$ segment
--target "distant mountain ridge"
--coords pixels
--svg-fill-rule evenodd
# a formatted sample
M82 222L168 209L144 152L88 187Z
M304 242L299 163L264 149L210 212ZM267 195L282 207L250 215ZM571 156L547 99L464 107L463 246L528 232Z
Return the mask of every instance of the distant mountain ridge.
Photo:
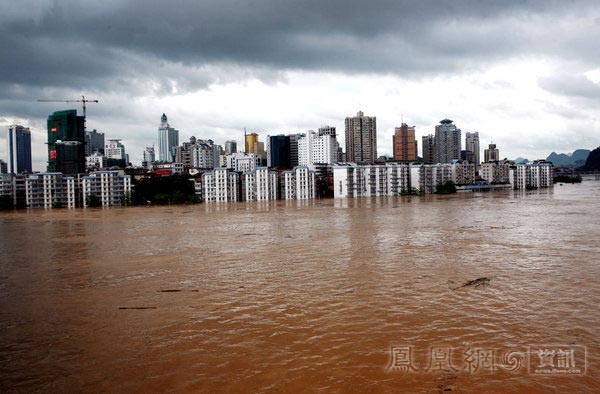
M545 160L552 162L554 166L565 167L579 167L584 165L591 151L586 149L579 149L569 154L552 152Z

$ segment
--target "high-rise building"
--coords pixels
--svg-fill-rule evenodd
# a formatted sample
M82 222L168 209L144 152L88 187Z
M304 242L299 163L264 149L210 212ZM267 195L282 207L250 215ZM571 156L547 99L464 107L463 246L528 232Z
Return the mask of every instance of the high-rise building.
M312 169L314 169L314 164L319 163L328 164L332 164L338 161L338 154L339 144L334 134L328 133L322 134L318 134L311 130L298 139L298 162L300 166L308 166Z
M245 152L248 153L255 153L255 146L258 142L259 137L257 133L251 133L249 134L245 134Z
M57 172L65 174L75 174L85 172L85 165L86 165L85 152L84 116L77 116L76 110L56 111L47 118L48 138L48 172Z
M152 166L152 163L156 162L155 161L155 151L154 146L150 147L146 147L143 153L143 159L142 166L147 168Z
M31 136L30 129L20 125L8 125L7 140L7 170L9 174L32 173L31 143Z
M296 133L298 134L292 134L288 135L288 136L290 140L290 165L292 168L296 166L298 166L299 161L298 160L298 139L305 135L301 133Z
M205 140L197 139L191 148L192 150L192 163L191 167L207 170L211 170L218 166L220 151L220 145L215 145L212 140Z
M281 135L269 136L267 138L267 167L272 168L287 169L291 168L290 145L290 137L282 134Z
M434 160L434 143L435 139L433 133L422 137L422 146L423 162L426 164L433 164Z
M233 140L229 140L225 142L225 155L229 155L233 153L237 153L237 142Z
M171 127L167 121L167 116L163 113L160 126L158 130L158 150L159 156L158 160L164 162L173 162L175 155L175 149L179 144L179 131Z
M259 142L259 135L256 133L251 133L249 134L245 134L245 149L246 153L251 153L255 154L260 157L262 161L266 164L267 158L264 147L264 142Z
M124 145L121 143L121 139L108 139L106 143L104 151L105 151L105 155L107 159L118 160L126 160L126 156L125 149Z
M334 126L330 126L326 125L319 128L318 131L319 136L329 135L335 138L336 136L336 129Z
M104 133L98 133L96 129L91 131L87 131L85 138L86 142L85 147L85 152L86 156L88 156L95 152L100 152L98 153L104 154L105 142L105 137Z
M476 159L475 158L475 153L469 150L461 150L460 156L460 160L467 161L474 164Z
M418 152L417 143L415 136L415 126L409 126L405 123L401 123L401 127L395 127L395 133L393 137L393 150L394 160L407 161L416 161Z
M465 150L472 152L474 156L474 162L477 166L480 165L480 154L479 133L477 132L467 132L465 136Z
M461 130L456 127L452 120L448 119L444 119L435 127L434 154L434 163L450 163L454 160L460 160L461 142Z
M7 163L3 160L0 159L0 174L7 174L8 172L8 167Z
M377 142L376 117L364 116L363 112L359 111L355 117L346 117L345 122L346 150L346 159L350 162L373 161L377 159Z
M484 161L487 162L493 162L498 161L500 160L499 155L499 149L496 148L496 144L491 143L493 144L489 144L489 148L484 150Z

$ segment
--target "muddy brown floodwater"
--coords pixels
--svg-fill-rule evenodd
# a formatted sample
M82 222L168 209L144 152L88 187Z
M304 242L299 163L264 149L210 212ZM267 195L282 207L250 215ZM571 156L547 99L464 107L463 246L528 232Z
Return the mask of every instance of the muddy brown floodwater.
M477 193L436 196L183 206L31 211L0 213L0 392L151 392L174 391L213 392L529 392L600 392L600 181L589 181L540 191ZM485 276L490 282L461 287L465 282Z

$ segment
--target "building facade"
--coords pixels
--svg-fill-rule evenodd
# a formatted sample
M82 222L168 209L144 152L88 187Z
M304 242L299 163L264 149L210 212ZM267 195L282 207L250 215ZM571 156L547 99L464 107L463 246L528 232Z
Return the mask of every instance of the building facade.
M313 199L316 197L316 181L315 172L310 169L306 166L296 166L293 170L283 171L281 174L281 199L289 200L294 199L300 200Z
M282 134L281 135L267 136L267 167L282 169L291 169L290 142L290 137Z
M143 153L142 167L147 168L152 168L153 163L156 161L155 158L155 150L154 146L150 146L152 147L146 147Z
M479 132L467 132L465 136L465 150L472 152L474 157L474 161L470 160L470 161L474 162L477 167L481 164L480 157L480 153Z
M450 163L454 160L460 160L461 142L461 130L449 119L444 119L435 127L434 146L434 163Z
M513 163L506 161L495 161L493 162L485 162L481 164L480 175L482 179L491 184L504 184L509 183L510 179L510 169L513 165Z
M10 125L7 129L7 172L14 175L32 172L31 141L31 136L30 129L20 125Z
M226 168L238 172L243 172L252 171L261 166L261 158L254 154L248 154L243 152L239 152L226 156Z
M81 183L83 199L83 206L87 207L90 201L90 197L94 196L98 198L102 206L118 206L123 205L131 195L131 177L128 175L121 175L119 171L97 171L89 174L88 176L82 177Z
M233 153L237 153L237 142L233 140L229 140L225 142L225 150L224 154L227 155L229 155Z
M352 162L373 161L377 159L377 136L376 117L364 116L363 112L359 111L355 117L346 117L345 122L346 152L346 160Z
M417 161L418 152L417 141L415 135L415 126L409 126L405 123L402 123L400 127L396 127L393 137L393 159L399 161Z
M104 150L106 158L110 160L122 160L126 162L127 158L124 145L121 143L121 139L108 139L105 145L105 149Z
M232 202L239 201L238 191L239 187L239 174L224 168L216 168L213 170L202 174L203 194L204 201L208 203L213 202Z
M426 164L434 164L434 145L435 139L433 133L422 137L422 146L423 162Z
M53 172L49 173L38 173L31 175L25 179L26 197L26 206L32 208L56 208L61 207L72 208L76 206L76 186L74 177L65 176L61 173Z
M544 188L553 186L553 168L552 163L542 160L524 164L517 164L509 169L509 178L512 189L533 189Z
M244 172L241 177L242 179L242 186L241 201L258 201L275 200L277 199L278 183L278 177L277 172L271 171L266 167L260 167L252 171Z
M168 122L167 116L163 113L161 117L161 121L160 125L158 129L158 161L165 162L173 162L175 154L175 149L179 144L179 131L171 127Z
M56 111L49 116L47 121L48 137L48 164L47 169L49 173L59 172L68 175L84 173L86 164L85 153L84 116L77 116L76 110Z
M85 153L87 157L95 152L98 152L104 155L105 141L105 137L104 133L98 133L96 129L86 132L85 141L86 141L85 146Z
M338 161L338 156L339 144L334 134L328 133L322 134L318 134L311 130L305 134L301 135L298 140L298 162L300 166L308 166L313 168L316 163L326 164L332 164Z
M487 150L486 148L484 151L484 161L487 162L493 162L498 161L500 160L499 149L496 148L496 144L490 143Z

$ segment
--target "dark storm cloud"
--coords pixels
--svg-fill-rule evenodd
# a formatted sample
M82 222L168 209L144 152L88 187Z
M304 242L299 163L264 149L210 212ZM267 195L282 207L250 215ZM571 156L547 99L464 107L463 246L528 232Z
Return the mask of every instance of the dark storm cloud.
M459 72L483 66L499 59L525 55L573 58L584 63L600 60L595 40L600 34L599 13L594 0L570 2L554 1L370 1L244 1L238 0L165 2L161 1L134 0L98 2L51 1L5 3L0 8L0 88L15 84L35 87L66 87L123 91L133 95L144 92L169 93L197 89L213 83L255 76L266 79L280 77L275 70L324 70L337 72L390 73L415 76ZM568 24L574 18L585 18L590 23Z

